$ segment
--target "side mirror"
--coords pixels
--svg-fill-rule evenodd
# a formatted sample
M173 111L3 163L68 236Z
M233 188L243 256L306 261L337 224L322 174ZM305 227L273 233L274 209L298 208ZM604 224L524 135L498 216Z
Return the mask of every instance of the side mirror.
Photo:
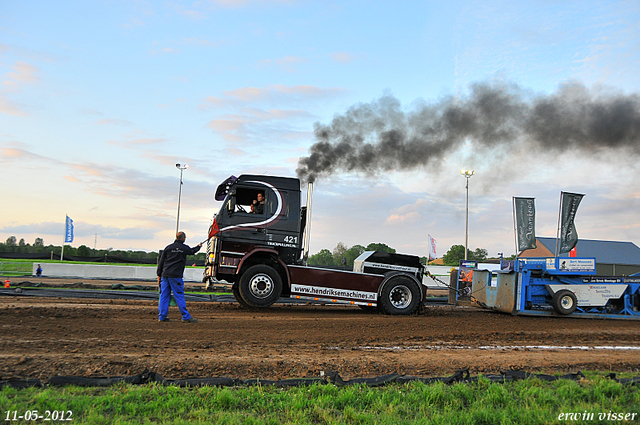
M236 204L235 193L233 193L229 195L228 204L228 215L231 216L232 216L235 210Z

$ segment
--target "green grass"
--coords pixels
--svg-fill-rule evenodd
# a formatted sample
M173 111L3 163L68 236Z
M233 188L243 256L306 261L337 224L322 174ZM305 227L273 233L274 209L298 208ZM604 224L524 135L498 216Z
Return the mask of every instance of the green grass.
M166 387L156 384L139 386L121 385L105 388L56 387L18 390L7 388L0 391L1 420L5 420L7 411L38 410L42 415L46 410L73 411L73 423L105 424L187 423L246 424L342 424L398 424L409 423L432 424L512 424L569 423L622 423L618 421L597 421L598 414L612 412L640 414L640 387L623 385L591 373L581 382L566 381L544 382L537 379L499 384L493 383L481 378L479 383L446 385L440 383L431 385L414 382L406 385L395 384L379 388L356 386L339 388L332 385L315 385L308 387L281 389L269 386L226 388L209 387L191 388ZM566 421L557 419L561 413L594 413L594 421Z
M0 276L18 276L31 275L33 272L33 261L27 262L20 260L16 260L12 259L8 260L4 259L0 259Z

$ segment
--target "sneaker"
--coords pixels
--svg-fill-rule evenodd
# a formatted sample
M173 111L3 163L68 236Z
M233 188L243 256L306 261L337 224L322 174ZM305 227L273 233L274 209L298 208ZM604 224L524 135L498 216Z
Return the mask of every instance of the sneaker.
M159 319L160 322L169 322L172 320L170 319L168 317L164 319Z
M198 321L198 319L194 318L191 318L187 319L182 319L182 322L187 323L197 323Z

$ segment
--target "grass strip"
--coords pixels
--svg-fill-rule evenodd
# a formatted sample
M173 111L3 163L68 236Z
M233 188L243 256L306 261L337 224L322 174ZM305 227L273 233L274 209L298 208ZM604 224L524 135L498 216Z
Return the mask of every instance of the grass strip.
M504 424L576 423L637 423L640 412L640 387L631 385L624 385L603 377L601 373L587 373L587 378L579 382L562 380L547 383L536 379L503 383L491 383L482 377L477 383L447 385L440 383L428 385L418 382L374 388L361 385L339 388L332 385L316 385L284 389L267 386L240 388L201 387L197 388L164 387L156 383L139 386L121 385L105 388L55 387L22 389L5 388L0 391L1 421L34 409L43 414L47 411L71 411L74 424L139 424L162 423L189 424L340 424L345 423L368 424ZM634 421L607 420L614 413L630 416L636 412ZM567 414L580 415L581 420L565 420Z

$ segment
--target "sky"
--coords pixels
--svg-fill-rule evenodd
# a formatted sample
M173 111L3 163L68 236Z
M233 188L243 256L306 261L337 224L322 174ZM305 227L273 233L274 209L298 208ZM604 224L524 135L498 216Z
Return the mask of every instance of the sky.
M489 146L467 135L424 162L357 168L339 167L315 179L310 253L333 248L340 242L348 246L381 241L403 253L427 256L429 235L436 239L439 258L454 244L465 244L466 181L459 170L475 170L469 182L469 249L486 248L490 256L515 254L512 196L535 197L537 236L555 237L561 191L585 194L574 221L580 238L640 242L640 128L637 124L640 77L640 4L636 1L386 1L233 0L165 1L122 0L45 2L41 1L0 2L0 178L3 182L0 241L13 235L30 243L40 236L46 244L62 245L66 214L74 220L74 246L155 251L172 242L175 234L180 172L174 164L188 164L181 193L180 224L192 245L205 239L213 216L222 204L214 200L215 187L229 175L262 174L296 177L296 169L319 139L315 129L332 125L351 111L370 108L391 99L396 115L421 120L420 111L467 104L479 86L515 93L527 106L541 100L622 99L622 114L632 121L623 147L569 141L563 149L511 139ZM394 124L382 116L385 129ZM375 145L375 134L364 137Z

